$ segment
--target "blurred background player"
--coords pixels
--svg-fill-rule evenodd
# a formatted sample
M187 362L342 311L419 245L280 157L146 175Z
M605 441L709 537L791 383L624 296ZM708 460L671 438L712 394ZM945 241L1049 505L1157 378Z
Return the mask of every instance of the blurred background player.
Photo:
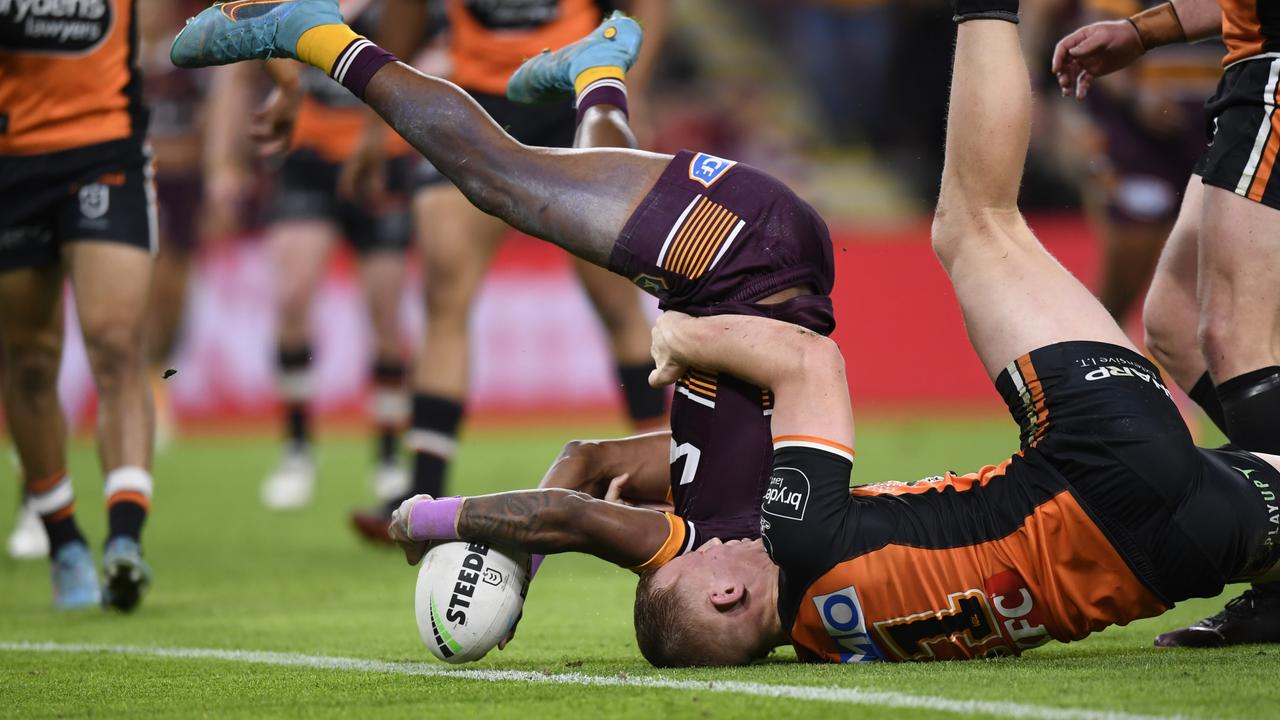
M144 98L150 111L148 138L153 155L159 226L159 247L152 279L152 292L147 329L148 353L156 412L157 445L163 447L176 429L164 372L170 367L187 304L188 282L201 229L203 189L204 129L204 104L209 76L204 72L184 72L172 66L166 51L186 15L201 9L199 0L138 0L140 62L144 75Z
M4 355L3 402L32 508L40 515L49 539L55 607L72 608L99 604L127 611L135 608L151 576L140 549L141 532L150 506L153 415L146 370L145 328L156 240L156 218L150 158L143 144L147 125L138 60L136 8L132 0L111 0L100 4L0 4L0 196L0 340ZM98 395L98 451L104 475L109 532L103 555L105 585L99 589L89 548L76 523L73 486L66 465L66 425L57 390L64 331L63 282L68 277L74 289L77 313Z
M202 109L207 71L182 71L171 64L167 51L184 18L202 9L201 2L172 2L165 0L138 0L138 62L143 74L143 97L150 114L147 132L155 174L156 199L158 204L159 244L152 276L152 298L149 304L146 334L156 417L157 445L164 445L174 426L166 385L162 378L175 348L186 303L187 284L197 240L202 188ZM38 514L24 502L18 522L6 545L10 556L17 558L40 558L48 553L48 540Z
M1177 217L1184 188L1204 145L1204 100L1210 96L1221 74L1219 42L1164 47L1154 50L1123 71L1100 79L1084 101L1087 117L1084 137L1072 137L1073 154L1085 148L1081 191L1088 217L1103 248L1100 278L1096 291L1102 304L1122 326L1145 293L1161 251ZM1148 0L1082 0L1071 25L1127 17L1159 3Z
M1200 405L1235 445L1253 452L1280 453L1280 346L1280 245L1274 242L1280 190L1274 170L1280 143L1280 115L1276 114L1276 79L1280 74L1280 3L1251 0L1174 0L1121 20L1089 24L1060 40L1052 66L1064 95L1086 98L1096 79L1124 68L1154 48L1222 36L1227 48L1223 78L1205 107L1211 123L1209 137L1184 196L1180 215L1160 260L1144 310L1144 323L1149 349L1168 374ZM1157 637L1156 645L1203 647L1280 641L1280 583L1255 584L1214 616Z
M371 406L376 432L376 468L373 485L381 498L399 497L409 485L398 461L398 443L407 413L400 307L405 279L405 254L411 241L405 194L411 149L397 137L389 140L388 189L372 202L356 202L338 195L341 164L354 150L366 125L365 110L345 89L314 68L274 62L268 64L278 84L255 124L261 156L278 155L284 148L290 123L293 138L274 178L274 189L267 212L267 240L276 263L278 388L284 407L285 450L278 466L267 478L261 490L263 504L277 510L300 508L310 501L315 485L316 463L312 448L311 401L313 390L310 310L335 248L344 237L358 255L359 272L372 323L374 348L371 374L375 390ZM342 2L342 13L352 24L368 32L376 22L381 4L375 0ZM240 90L255 87L252 67L247 81L227 84ZM241 126L228 123L218 131L237 132ZM390 134L389 130L379 121L373 131Z
M413 452L412 486L374 512L353 514L354 526L367 537L385 542L389 514L407 497L418 494L442 495L448 466L454 454L467 392L470 357L468 321L471 307L490 264L509 226L477 209L425 160L418 175L413 207L425 272L426 332L415 361L410 427L405 443ZM507 80L526 58L570 43L596 28L607 10L594 0L445 0L444 9L450 31L451 80L469 93L508 133L527 146L572 147L575 129L575 111L571 101L538 106L517 105L504 97ZM604 270L574 258L573 265L608 334L629 416L637 430L655 429L666 425L665 392L649 388L649 324L636 287ZM383 20L374 40L401 57L413 56L425 32L429 8L426 0L385 0ZM626 8L644 24L647 38L639 60L626 78L631 97L642 106L666 19L667 0L635 0ZM352 184L357 191L367 187L377 168L379 153L375 137L352 162Z

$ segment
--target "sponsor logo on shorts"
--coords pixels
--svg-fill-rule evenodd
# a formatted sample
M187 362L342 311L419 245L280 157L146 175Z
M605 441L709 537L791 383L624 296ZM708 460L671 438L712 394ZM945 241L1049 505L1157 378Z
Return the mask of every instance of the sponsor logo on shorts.
M801 521L804 517L810 492L810 481L804 473L797 468L781 467L773 470L762 506L763 513L777 517Z
M1277 495L1269 483L1261 479L1253 479L1249 476L1255 473L1257 469L1246 469L1233 466L1234 469L1241 473L1259 492L1265 504L1270 526L1264 544L1268 551L1273 547L1280 532L1280 507L1277 503Z
M728 160L704 153L697 153L691 161L689 171L690 179L698 182L708 188L717 181L731 168L736 165L736 161Z
M1088 358L1077 361L1081 367L1087 369L1084 378L1087 383L1115 378L1137 378L1156 387L1172 400L1172 395L1162 382L1159 375L1140 365L1122 358Z
M110 208L110 194L109 187L100 181L82 186L78 192L78 196L81 214L83 218L91 220L103 217Z
M882 660L882 656L873 643L867 631L864 614L855 587L851 585L829 594L814 597L813 601L825 630L838 648L839 660L844 663L863 662Z
M632 282L645 292L656 296L660 296L666 293L669 289L665 280L659 277L642 273L632 278Z

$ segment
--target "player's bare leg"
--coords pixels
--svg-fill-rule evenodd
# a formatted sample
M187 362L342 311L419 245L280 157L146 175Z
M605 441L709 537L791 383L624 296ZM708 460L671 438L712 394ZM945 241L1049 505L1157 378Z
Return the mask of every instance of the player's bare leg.
M0 393L11 436L22 467L23 483L31 505L39 515L49 538L55 607L71 608L97 605L101 596L89 548L76 523L73 489L66 468L66 422L56 393L63 341L62 269L55 265L21 269L0 273L0 350L4 357L5 372L0 377Z
M146 325L153 260L150 254L141 248L101 242L70 242L66 249L70 277L75 294L77 312L99 400L97 437L99 457L104 472L109 531L104 557L105 579L104 603L126 612L135 608L151 578L140 553L141 532L150 506L152 487L151 466L154 437L154 418L147 369Z
M631 421L637 431L666 426L665 393L651 388L646 379L653 366L649 353L651 325L640 302L640 292L626 279L579 259L574 266L593 305L605 328L615 358ZM607 78L595 88L587 85L578 94L579 122L574 143L576 148L608 147L635 148L639 146L629 122L624 91Z
M1163 247L1172 229L1172 223L1166 221L1140 222L1108 218L1094 225L1102 236L1104 255L1102 273L1098 286L1098 299L1123 328L1134 307L1139 304L1153 274Z
M148 347L147 354L156 415L157 445L164 446L164 439L172 432L174 423L166 386L162 375L169 366L176 347L185 310L192 255L191 251L174 243L162 244L154 265L146 333Z
M333 223L326 220L287 220L275 224L269 230L268 244L278 271L276 297L277 322L278 388L285 412L286 446L281 461L262 486L261 499L267 507L277 510L297 509L309 503L314 491L316 468L311 446L310 405L313 386L311 368L313 352L310 343L310 313L312 301L322 280L331 253L339 239L339 231Z
M1280 454L1280 353L1280 289L1277 285L1280 251L1274 241L1277 210L1215 186L1203 186L1203 211L1199 250L1199 343L1215 386L1226 434L1234 444L1257 453ZM1231 602L1220 612L1190 626L1161 634L1155 641L1158 646L1211 647L1248 643L1280 642L1280 582L1258 583Z
M1193 175L1188 182L1179 214L1156 268L1143 310L1143 322L1147 349L1164 370L1205 412L1220 429L1224 427L1221 407L1199 343L1199 301L1197 297L1200 222L1203 185L1199 177Z
M933 248L949 274L963 312L971 342L993 379L1013 361L1032 350L1067 340L1094 340L1133 349L1129 340L1091 293L1044 250L1027 226L1016 205L1029 138L1032 95L1016 25L999 19L975 19L960 23L956 49L941 192L933 228Z
M355 34L341 20L336 1L324 0L267 1L233 18L214 6L193 19L175 40L171 56L180 67L195 67L269 56L296 57L331 74L362 99L460 189L473 204L522 231L555 244L594 264L606 266L619 232L670 161L670 156L631 150L556 150L525 147L511 138L470 97L454 84L419 73ZM634 60L634 48L618 45L621 54L632 53L627 65ZM635 28L609 37L639 32Z
M374 488L379 497L395 497L407 491L408 479L399 461L399 439L407 421L408 407L404 350L401 344L401 302L405 285L406 270L404 253L396 250L376 249L366 253L360 258L359 269L373 333L374 361L372 376L373 391L370 414L375 426L377 467L373 479Z

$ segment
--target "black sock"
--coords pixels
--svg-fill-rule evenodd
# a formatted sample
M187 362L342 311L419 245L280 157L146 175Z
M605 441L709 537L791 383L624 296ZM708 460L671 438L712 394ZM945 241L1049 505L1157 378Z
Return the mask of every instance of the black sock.
M1223 381L1216 388L1224 414L1226 434L1232 443L1248 451L1280 455L1280 366L1270 366Z
M411 426L404 443L413 453L413 470L411 494L427 494L437 498L445 493L445 474L454 454L457 435L463 412L462 404L452 399L432 395L415 393L412 399ZM389 504L389 508L396 508L406 498L393 499Z
M79 529L73 514L57 520L52 520L45 517L41 518L49 539L51 555L56 555L57 551L64 545L71 542L88 543Z
M1187 395L1203 410L1219 430L1226 434L1226 426L1223 408L1210 374L1206 371L1191 389Z
M310 424L307 404L311 394L310 377L311 349L305 345L299 348L280 348L278 358L280 394L284 403L286 438L296 449L302 449L310 445Z
M652 362L637 364L619 364L616 369L623 391L629 417L636 428L648 428L665 424L667 415L665 390L652 388L648 382L649 373L655 368Z
M1002 20L1018 24L1019 0L953 0L954 13L953 20L958 23L978 19L991 19Z
M87 543L75 520L75 509L74 496L69 478L65 472L58 472L46 478L35 480L28 479L24 486L24 500L29 499L33 508L39 515L49 540L51 557L63 546L72 542Z
M119 536L131 537L134 541L140 541L142 529L147 516L147 509L141 505L134 502L117 502L108 508L109 539Z
M372 370L374 388L373 409L373 417L376 428L376 454L379 464L390 464L396 462L399 449L399 438L404 426L406 413L405 390L406 367L402 360L378 360Z

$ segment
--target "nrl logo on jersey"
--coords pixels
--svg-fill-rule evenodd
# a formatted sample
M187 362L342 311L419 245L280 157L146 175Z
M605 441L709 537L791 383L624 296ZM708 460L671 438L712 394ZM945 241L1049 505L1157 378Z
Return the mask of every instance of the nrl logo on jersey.
M691 161L689 169L689 178L709 188L738 162L728 160L704 153L697 153Z

